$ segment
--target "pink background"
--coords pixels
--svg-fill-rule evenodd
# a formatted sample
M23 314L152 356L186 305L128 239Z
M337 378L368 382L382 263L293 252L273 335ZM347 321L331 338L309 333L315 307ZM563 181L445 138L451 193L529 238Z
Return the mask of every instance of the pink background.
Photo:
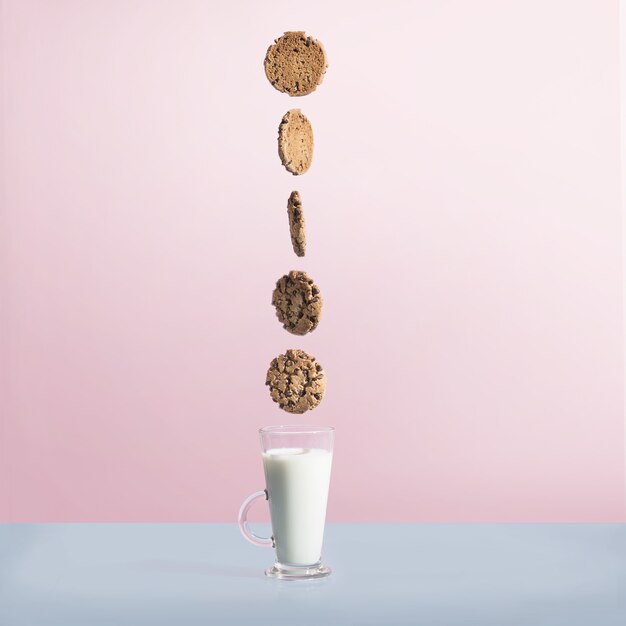
M275 422L320 422L338 427L329 519L343 521L480 521L625 520L617 1L588 0L361 2L2 1L2 175L0 225L0 517L4 520L233 520L243 496L263 486L256 428ZM324 42L331 62L324 84L309 98L291 99L269 87L262 70L262 59L269 43L286 29L303 29ZM263 382L269 360L290 346L315 353L328 372L328 394L315 413L291 419L271 402ZM292 338L276 322L269 298L276 278L291 269L306 269L319 284L326 302L323 322L310 337ZM300 106L315 127L316 151L310 172L297 179L286 173L277 158L276 131L282 114ZM301 261L290 252L285 203L291 190L300 189L308 222L309 252Z

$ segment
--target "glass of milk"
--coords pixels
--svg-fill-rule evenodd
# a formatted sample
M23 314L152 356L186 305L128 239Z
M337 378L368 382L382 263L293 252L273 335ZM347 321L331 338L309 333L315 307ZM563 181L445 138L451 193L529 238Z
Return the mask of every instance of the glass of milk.
M289 580L321 578L330 575L331 569L321 563L321 555L333 450L334 427L280 425L263 428L259 430L266 484L266 489L250 495L243 503L239 512L239 526L244 537L256 545L276 548L276 559L274 565L265 571L267 576ZM250 529L247 519L248 512L254 501L260 498L266 499L269 505L273 535L268 538L260 537Z

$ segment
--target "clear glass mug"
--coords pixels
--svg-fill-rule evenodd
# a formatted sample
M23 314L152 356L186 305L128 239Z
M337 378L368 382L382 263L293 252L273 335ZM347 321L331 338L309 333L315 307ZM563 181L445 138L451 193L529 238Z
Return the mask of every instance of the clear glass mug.
M292 426L282 425L265 427L259 430L266 485L266 489L250 495L243 503L239 512L238 523L243 536L256 546L275 547L276 559L275 564L264 572L268 576L287 580L321 578L330 575L331 569L321 563L321 557L334 439L334 428L321 426ZM272 536L268 538L258 536L248 527L247 514L254 501L260 498L266 499L269 505L272 528Z

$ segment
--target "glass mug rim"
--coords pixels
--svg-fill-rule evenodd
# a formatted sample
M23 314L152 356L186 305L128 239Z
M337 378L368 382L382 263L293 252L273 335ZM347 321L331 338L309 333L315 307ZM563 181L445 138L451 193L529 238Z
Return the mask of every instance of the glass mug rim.
M302 434L306 434L329 433L334 432L335 428L330 426L302 425L274 425L272 426L266 426L259 429L258 432L260 435L267 434L287 434L291 435Z

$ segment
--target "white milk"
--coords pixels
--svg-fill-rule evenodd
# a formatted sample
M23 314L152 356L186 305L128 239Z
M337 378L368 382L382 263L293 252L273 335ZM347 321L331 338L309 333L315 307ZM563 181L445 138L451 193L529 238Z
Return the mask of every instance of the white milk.
M273 535L276 547L277 559L281 564L308 565L313 564L320 560L325 520L332 457L332 453L322 449L283 448L269 450L263 454L263 460L268 493Z

